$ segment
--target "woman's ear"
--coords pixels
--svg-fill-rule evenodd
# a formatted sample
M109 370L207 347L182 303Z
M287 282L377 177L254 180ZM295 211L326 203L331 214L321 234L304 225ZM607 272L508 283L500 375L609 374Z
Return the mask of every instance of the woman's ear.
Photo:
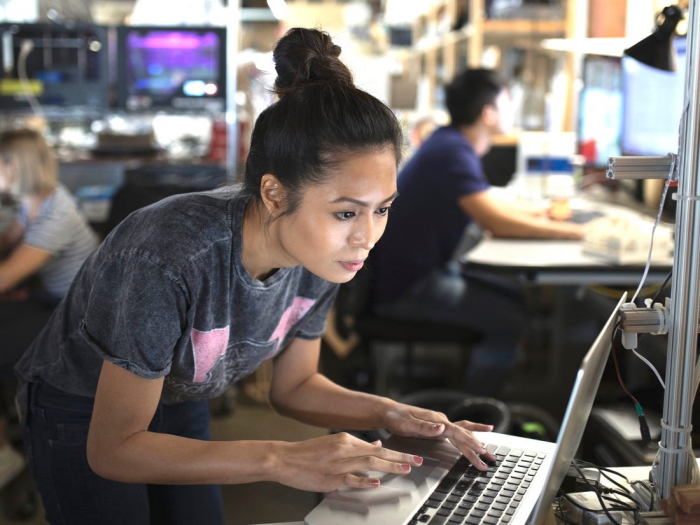
M279 214L283 210L285 205L286 191L278 179L273 174L266 174L262 176L260 186L260 193L262 200L270 215L275 216Z

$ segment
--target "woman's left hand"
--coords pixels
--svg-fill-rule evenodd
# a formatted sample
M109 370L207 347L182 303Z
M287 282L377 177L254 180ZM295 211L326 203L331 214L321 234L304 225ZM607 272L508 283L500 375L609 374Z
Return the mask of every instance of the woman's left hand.
M489 467L482 461L481 456L490 461L495 460L495 456L487 452L482 442L474 435L472 431L487 432L492 430L493 426L467 421L450 422L446 416L442 413L399 403L395 403L387 409L384 415L385 428L394 434L410 437L441 439L447 438L478 470L485 470Z

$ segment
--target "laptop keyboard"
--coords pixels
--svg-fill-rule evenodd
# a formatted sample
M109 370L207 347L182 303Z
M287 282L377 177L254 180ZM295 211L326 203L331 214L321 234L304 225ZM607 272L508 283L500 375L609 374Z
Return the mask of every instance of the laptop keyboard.
M487 450L496 455L496 461L490 462L488 471L480 471L474 468L463 455L443 479L428 499L408 524L415 525L426 523L430 525L460 524L475 525L509 525L511 520L545 457L546 454L490 445L486 445Z

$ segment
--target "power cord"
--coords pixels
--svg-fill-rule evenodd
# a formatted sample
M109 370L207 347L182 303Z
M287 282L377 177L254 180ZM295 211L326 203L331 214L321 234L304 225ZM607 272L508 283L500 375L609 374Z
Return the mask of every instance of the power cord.
M630 485L629 481L624 475L606 468L595 465L591 463L579 460L573 460L572 465L588 488L597 498L600 508L589 508L566 493L561 493L557 499L555 509L555 516L566 525L573 525L579 523L568 518L563 511L561 505L562 500L584 512L596 514L602 511L612 525L623 525L611 513L618 511L632 513L635 524L640 524L639 516L640 508L633 494L622 485L613 479L611 475L618 476ZM606 488L597 483L592 483L583 472L581 468L597 469L599 473L618 488ZM626 504L613 496L620 496L628 499L634 504Z
M618 380L622 388L627 395L633 402L638 416L640 428L640 434L645 445L649 445L652 441L649 427L642 407L638 400L635 398L627 388L621 374L617 354L620 347L617 341L616 335L619 329L621 321L618 319L612 332L611 343L613 360Z

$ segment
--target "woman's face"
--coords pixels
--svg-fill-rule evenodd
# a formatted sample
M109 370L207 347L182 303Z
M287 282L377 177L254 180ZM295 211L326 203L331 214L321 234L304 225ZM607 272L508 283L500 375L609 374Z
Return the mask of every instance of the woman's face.
M391 147L376 152L354 155L345 160L323 184L309 186L305 189L299 206L293 214L278 219L280 244L286 255L319 277L335 283L348 282L361 268L369 252L382 235L386 226L389 207L396 196L396 159Z

